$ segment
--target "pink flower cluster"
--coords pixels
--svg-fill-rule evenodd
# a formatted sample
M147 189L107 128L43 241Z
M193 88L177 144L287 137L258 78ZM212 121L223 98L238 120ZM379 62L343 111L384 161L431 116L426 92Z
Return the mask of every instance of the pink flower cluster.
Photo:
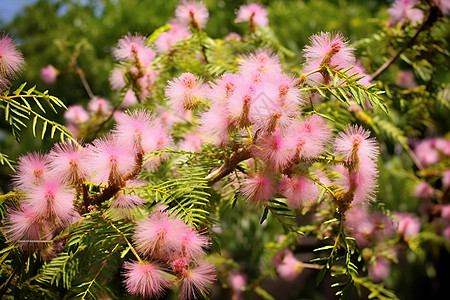
M235 21L237 23L244 22L248 22L252 32L255 32L256 27L267 27L269 22L268 18L268 14L265 8L261 4L255 3L249 3L249 4L241 6L237 12L237 17Z
M59 74L59 71L52 65L50 64L46 67L41 69L40 71L40 75L43 81L48 84L54 84L56 81Z
M156 79L159 73L154 68L152 64L156 54L148 44L147 40L144 36L128 34L119 40L117 46L113 50L113 54L116 59L125 64L114 69L111 74L110 79L111 86L115 90L121 90L127 88L123 99L121 103L122 107L128 107L145 100L151 93L154 88Z
M132 294L137 294L148 297L158 297L164 289L172 286L172 282L168 278L168 270L177 277L181 299L194 299L201 293L207 290L209 284L213 283L216 277L214 266L203 261L205 250L209 245L208 237L199 233L185 224L181 219L171 217L165 212L158 211L153 213L144 220L137 224L133 239L140 254L145 258L145 262L126 262L124 266L126 270L124 274L127 291ZM165 271L162 266L166 266Z
M420 0L396 0L388 11L391 16L391 20L389 22L390 27L399 23L410 23L413 25L415 25L423 20L424 14L421 9L415 7L420 4Z
M20 72L23 68L25 63L22 54L16 48L11 37L7 34L3 33L0 33L0 92L2 92L9 88L11 84L10 80L15 78L18 72Z
M287 281L294 281L300 274L304 268L304 263L296 259L292 251L288 249L283 249L272 258L271 263L276 266L277 274L283 279Z

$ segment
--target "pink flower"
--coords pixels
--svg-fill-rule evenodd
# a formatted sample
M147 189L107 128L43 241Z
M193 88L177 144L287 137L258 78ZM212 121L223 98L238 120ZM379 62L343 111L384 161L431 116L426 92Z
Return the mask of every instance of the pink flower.
M391 270L390 263L386 258L382 257L377 257L375 262L374 264L370 264L368 268L369 272L369 274L372 278L374 282L381 282L385 280L389 275Z
M439 152L434 148L434 144L433 139L427 139L422 141L415 147L414 151L417 156L417 157L423 165L425 167L432 165L438 162L440 158L439 156Z
M185 110L192 110L198 106L198 101L206 96L206 86L200 81L191 73L183 73L180 77L176 78L172 81L168 81L168 85L165 89L165 93L169 100L168 105L169 103L170 107L176 111L181 112Z
M231 287L233 291L233 299L239 300L243 300L244 298L243 292L245 287L247 283L247 279L245 274L239 273L234 271L229 273L228 279Z
M422 10L413 7L421 3L417 0L395 0L392 7L387 11L391 15L391 19L389 22L389 26L392 26L398 23L410 23L413 25L415 25L423 20L424 14Z
M168 51L175 43L181 40L185 39L191 35L191 32L186 28L185 27L178 24L170 24L171 26L170 31L161 33L155 41L155 45L158 52L160 53L164 53Z
M73 203L75 199L75 192L66 188L57 180L48 180L35 187L31 188L27 196L27 203L33 207L38 217L47 218L56 218L64 225L70 223L74 218L75 212L73 209Z
M61 182L65 183L74 184L84 181L86 171L82 167L80 160L83 148L73 142L69 142L65 143L59 143L55 145L48 155L50 171L51 176L58 178Z
M5 235L10 242L16 243L22 240L40 240L41 238L42 220L38 218L38 217L34 208L28 204L22 203L19 208L8 209L6 218L5 219L5 225L2 230ZM24 242L19 245L24 249L33 250L36 246L40 246L35 243Z
M208 289L207 285L212 283L216 280L216 275L214 265L210 264L202 263L195 268L188 269L183 275L180 280L180 299L197 299L199 294L207 291Z
M277 264L276 268L278 273L280 277L287 281L293 281L302 272L303 268L303 264L295 258L292 252L292 251L289 250L284 252L284 256L281 261L281 263Z
M133 209L138 206L141 206L145 201L146 200L142 198L137 195L128 194L130 193L125 194L124 190L120 190L116 195L115 199L112 201L111 206L115 208L124 209ZM132 180L128 180L125 184L126 187L138 187L145 186L145 182L144 181Z
M184 228L179 228L182 229L175 233L175 239L178 240L180 247L178 253L174 256L181 255L186 258L193 259L197 259L205 254L204 248L207 248L209 245L209 241L208 236L200 234L198 232L187 226Z
M304 206L308 207L312 205L317 199L319 195L319 192L317 187L312 180L302 176L290 178L287 177L282 179L279 184L278 189L282 195L286 197L288 201L288 206L292 208L300 208Z
M367 246L369 239L374 235L376 225L372 216L368 212L366 206L359 205L355 205L350 208L346 213L345 225L350 229L350 233L352 237L354 237L360 247Z
M123 266L125 270L123 274L125 278L124 282L127 292L131 294L138 295L148 298L159 297L163 293L164 289L170 287L171 283L168 277L158 264L144 261L145 262L125 262Z
M16 73L21 71L23 68L25 63L21 52L17 50L14 44L12 38L8 34L2 33L0 36L0 91L6 89L10 84L7 78L15 78Z
M450 170L448 170L443 173L442 181L442 185L444 189L446 189L450 187Z
M81 160L82 168L88 172L92 181L97 184L108 183L116 183L125 178L127 174L134 170L136 162L135 159L135 152L130 149L127 145L121 144L116 140L111 137L107 138L100 138L93 141L93 144L88 146L83 152Z
M90 119L89 113L80 105L71 105L73 106L69 106L67 110L64 114L64 118L67 124L70 125L78 126L86 122Z
M124 75L125 76L126 69L123 67L118 67L114 68L110 75L109 80L111 86L113 90L118 91L122 90L126 85L125 79Z
M420 230L420 219L415 215L411 213L407 213L395 212L392 214L397 217L398 221L394 218L394 222L398 224L398 232L405 240L409 240L410 238L419 234Z
M113 107L111 103L107 100L103 98L98 97L94 97L89 101L88 106L88 111L96 115L104 116L108 116L112 113L113 109Z
M148 153L153 150L161 150L171 145L173 141L171 136L169 135L168 128L164 126L159 119L149 130L146 137L142 141L142 145L144 153Z
M241 189L241 193L246 196L249 201L254 203L261 202L266 202L274 197L274 188L271 177L267 173L263 175L258 174L248 177L243 181Z
M118 143L124 145L133 149L136 151L143 151L142 145L147 144L149 140L153 141L155 138L153 131L154 121L150 114L144 110L135 110L132 112L124 113L117 116L116 120L117 124L114 130L114 136Z
M145 37L137 35L128 34L119 40L117 46L113 51L114 57L118 60L127 61L131 61L135 64L142 64L141 67L147 66L153 59L155 55L152 49L147 45L147 41Z
M239 66L239 74L245 78L253 77L257 74L264 76L268 78L275 78L282 73L282 69L280 64L279 59L275 54L268 52L259 50L255 53L243 59ZM251 78L249 79L255 80L255 78Z
M20 157L19 156L16 174L12 175L13 185L15 189L23 190L27 190L43 182L48 174L49 169L48 164L49 163L47 155L44 155L36 152L32 152Z
M263 27L267 26L269 21L268 18L268 14L266 10L262 5L255 3L250 3L247 5L241 5L237 13L237 17L235 21L236 23L245 22L249 22L251 27L256 25L257 26Z
M121 103L121 107L124 108L126 108L135 105L139 102L136 96L136 95L132 89L128 89L125 94Z
M411 89L417 86L417 82L415 80L415 76L413 71L411 70L402 70L397 74L396 83L400 86L404 88Z
M450 14L450 2L447 0L435 0L431 1L433 2L439 7L443 14L448 15Z
M143 254L147 256L156 258L167 259L172 257L181 251L180 246L180 240L177 239L179 232L185 232L186 226L182 220L169 218L168 213L155 212L143 221L137 224L135 233L133 237L136 244L136 249Z
M288 132L286 139L287 147L294 149L294 159L299 159L305 161L312 160L322 153L325 146L329 141L331 137L331 129L323 118L317 115L312 115L310 118L298 124L294 124L287 130Z
M53 65L48 65L47 67L43 68L41 68L40 73L40 75L43 81L48 84L52 84L56 82L59 71L56 69L55 69Z
M348 46L348 43L343 36L339 33L333 36L328 32L320 32L319 34L315 34L310 38L311 42L311 46L308 45L303 48L304 56L306 60L306 66L310 65L314 65L319 67L325 64L330 66L347 67L355 64L355 58L353 53L354 49Z
M189 134L185 136L183 141L179 144L178 148L181 150L193 152L200 152L202 148L201 149L202 143L202 139L199 135L195 134Z
M336 137L335 142L336 155L343 157L347 164L355 164L359 160L366 158L372 160L376 160L379 153L379 148L374 138L369 138L370 134L369 130L364 130L363 127L353 126L348 126L344 132L340 132L338 137Z
M178 5L175 11L176 20L177 20L179 24L186 27L191 26L199 30L205 27L209 17L209 13L203 2L196 1L182 0L181 4Z
M414 194L416 198L431 198L435 195L435 191L433 187L431 187L428 183L424 182L421 182L416 186Z
M200 116L200 121L201 127L200 132L210 138L212 143L219 146L226 144L229 139L229 130L231 125L229 115L228 109L221 104L213 104L208 111L203 112Z
M270 165L271 168L275 170L284 170L290 163L294 151L291 147L290 149L286 139L278 128L271 133L265 135L257 139L256 146L251 149L253 155L259 158Z

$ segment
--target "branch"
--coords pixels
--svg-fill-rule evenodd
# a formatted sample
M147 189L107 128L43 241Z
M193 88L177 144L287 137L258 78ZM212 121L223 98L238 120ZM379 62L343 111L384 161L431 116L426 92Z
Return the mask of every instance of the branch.
M415 41L421 32L430 28L437 19L438 14L439 10L437 7L433 6L430 10L428 17L421 25L417 30L411 39L401 48L387 61L377 70L371 75L371 79L374 80L380 76L391 64L393 64L396 59L408 48L413 45Z
M250 150L247 148L242 148L230 156L230 158L225 161L218 169L212 172L206 176L209 185L212 185L220 180L229 174L236 169L237 165L241 162L246 160L250 158L251 156Z

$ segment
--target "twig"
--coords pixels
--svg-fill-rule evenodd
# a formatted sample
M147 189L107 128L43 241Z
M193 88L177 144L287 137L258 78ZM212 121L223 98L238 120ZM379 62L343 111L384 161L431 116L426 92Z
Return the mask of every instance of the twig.
M85 77L83 70L79 67L76 57L72 57L72 62L74 66L75 70L75 71L80 78L81 81L88 95L91 99L94 98L95 95L93 94L92 90L89 85Z

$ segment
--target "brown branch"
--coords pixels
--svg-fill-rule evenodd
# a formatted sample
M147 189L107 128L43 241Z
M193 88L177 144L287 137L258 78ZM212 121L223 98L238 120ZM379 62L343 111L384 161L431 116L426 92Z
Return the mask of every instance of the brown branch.
M82 69L79 66L76 57L72 57L72 62L74 66L75 70L75 71L80 78L81 81L88 95L91 99L95 96L87 81L84 73Z
M241 148L230 156L218 169L212 172L206 176L209 185L212 185L231 173L236 169L239 163L248 159L251 157L251 151L247 148Z
M393 64L396 59L407 49L412 46L417 38L421 32L429 29L437 19L438 15L440 11L437 7L433 6L430 10L428 17L421 25L417 30L411 39L401 48L387 61L378 69L371 75L371 79L374 80L380 76L391 64Z

